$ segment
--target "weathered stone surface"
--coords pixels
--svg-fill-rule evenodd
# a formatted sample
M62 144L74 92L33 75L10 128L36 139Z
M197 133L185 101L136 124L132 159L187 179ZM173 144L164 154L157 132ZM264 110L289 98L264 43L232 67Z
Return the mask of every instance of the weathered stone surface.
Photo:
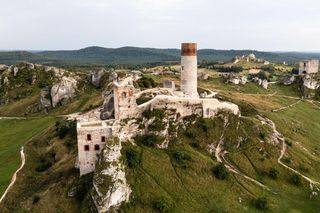
M309 75L306 75L303 79L303 86L309 89L314 90L318 89L320 86L320 82L313 77Z
M283 82L284 85L290 85L294 83L296 79L296 77L292 75L292 76L289 77L284 79Z
M96 70L90 71L90 80L93 85L97 87L101 86L100 85L100 83L101 79L106 72L106 70L104 69L99 69L101 70Z
M71 99L76 96L77 82L75 78L63 76L60 82L52 86L50 94L51 94L51 96L52 106L55 107L59 103L64 104L62 103Z
M265 78L264 81L263 79L261 85L264 89L268 89L268 82Z
M113 91L106 91L105 94L104 102L102 106L100 117L102 120L111 119L109 118L114 118L114 100Z
M0 64L0 75L1 73L1 72L6 70L7 68L8 70L8 66L6 65Z
M99 213L112 212L110 211L115 210L124 202L128 202L131 193L131 189L126 180L125 169L121 161L121 143L118 139L114 139L111 143L110 140L106 143L106 147L103 151L102 156L97 166L97 170L95 173L93 184L94 184L94 189L92 197L97 209Z
M42 89L40 93L40 105L44 108L50 108L51 106L50 93L50 89L46 88L47 89Z

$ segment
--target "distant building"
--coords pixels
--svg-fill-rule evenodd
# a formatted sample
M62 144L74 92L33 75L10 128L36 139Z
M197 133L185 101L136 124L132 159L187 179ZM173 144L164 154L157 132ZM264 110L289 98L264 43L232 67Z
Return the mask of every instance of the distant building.
M319 60L304 60L299 63L299 75L304 74L308 74L317 73L319 69Z

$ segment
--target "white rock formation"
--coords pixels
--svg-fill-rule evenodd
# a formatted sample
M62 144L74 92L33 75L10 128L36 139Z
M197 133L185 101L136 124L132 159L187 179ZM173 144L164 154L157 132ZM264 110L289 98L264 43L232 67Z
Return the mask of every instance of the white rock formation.
M106 70L105 69L102 69L98 70L94 70L90 72L90 79L92 84L97 87L100 86L100 82L102 77L106 72Z
M112 142L107 142L106 147L103 151L102 155L98 163L93 183L94 187L94 192L92 197L97 209L99 213L109 212L109 211L117 209L123 202L128 202L131 192L131 190L126 180L124 167L121 162L121 142L115 138Z
M297 78L293 75L288 78L284 79L283 84L285 85L289 85L293 84L296 79Z
M264 81L263 79L261 85L264 89L268 89L268 82L265 78Z
M69 77L63 76L60 82L52 86L50 94L51 96L52 106L54 107L59 103L62 101L70 100L71 99L75 96L77 87L77 80L71 77Z
M320 83L315 79L310 76L311 75L306 75L303 79L303 84L306 88L314 90L318 89L320 87Z

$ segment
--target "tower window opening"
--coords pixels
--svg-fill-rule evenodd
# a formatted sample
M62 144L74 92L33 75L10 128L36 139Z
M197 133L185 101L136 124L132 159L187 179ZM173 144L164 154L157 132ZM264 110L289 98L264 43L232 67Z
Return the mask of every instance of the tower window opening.
M120 95L124 98L126 98L127 94L126 96L126 92L124 92Z
M101 137L101 142L105 142L106 141L106 137L104 136Z
M91 135L92 134L87 134L87 140L90 141L92 140Z
M89 145L85 145L84 148L85 151L89 151L90 150Z
M94 148L95 151L99 151L100 150L100 146L99 145L95 145Z

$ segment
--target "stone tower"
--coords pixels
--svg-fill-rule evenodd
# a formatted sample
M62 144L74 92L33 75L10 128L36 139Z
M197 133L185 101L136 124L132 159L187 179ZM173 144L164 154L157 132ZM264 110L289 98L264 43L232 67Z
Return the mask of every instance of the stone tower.
M197 44L195 43L182 43L181 48L181 91L183 92L186 97L195 98L199 97L197 90Z
M305 60L300 62L299 65L299 74L307 74L318 73L319 69L319 60L314 60L315 59L311 60Z
M114 89L114 105L115 119L118 120L129 118L135 116L136 110L134 110L137 106L135 97L134 95L135 89L133 85L120 85L116 83L115 82Z

